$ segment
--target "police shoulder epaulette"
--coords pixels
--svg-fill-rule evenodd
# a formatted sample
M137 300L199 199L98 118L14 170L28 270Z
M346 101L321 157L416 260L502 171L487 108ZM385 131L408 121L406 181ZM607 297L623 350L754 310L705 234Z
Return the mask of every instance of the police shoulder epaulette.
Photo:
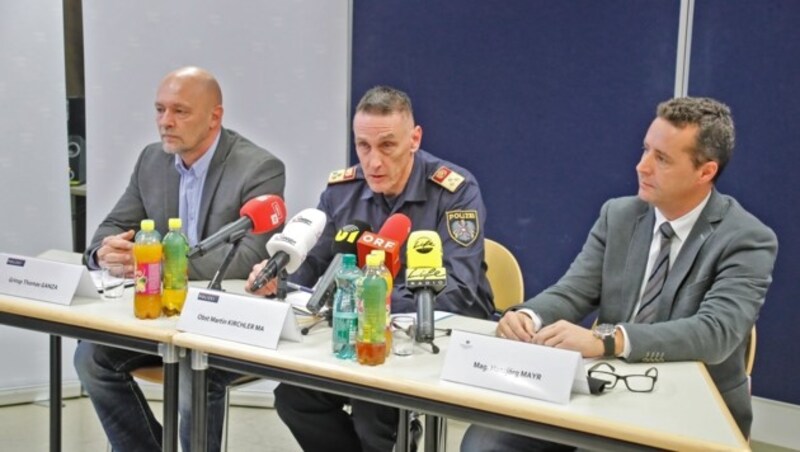
M451 192L455 192L465 181L465 177L446 166L442 165L436 171L430 178L431 181L441 186Z
M346 169L333 171L330 174L328 180L328 184L335 184L354 180L356 176L356 166L353 166Z

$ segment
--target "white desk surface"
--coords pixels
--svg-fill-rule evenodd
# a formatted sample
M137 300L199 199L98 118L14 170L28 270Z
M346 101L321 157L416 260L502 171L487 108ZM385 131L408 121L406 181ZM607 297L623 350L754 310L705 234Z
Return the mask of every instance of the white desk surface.
M561 405L439 380L441 368L450 337L439 337L436 342L443 351L436 356L418 347L411 357L390 357L383 366L369 367L334 358L330 350L331 329L326 326L314 328L302 343L281 342L277 351L176 331L177 317L142 320L133 317L133 291L128 287L121 301L108 301L77 298L70 307L4 295L0 297L0 311L55 322L165 343L271 367L290 370L378 389L403 393L483 411L502 414L526 420L673 450L749 450L747 445L702 364L691 362L664 363L655 365L659 370L659 378L653 393L630 393L621 385L599 396L573 395L569 404ZM479 333L493 334L495 323L461 317L451 317L437 322L437 327L456 328ZM71 262L80 262L80 254L52 251L40 257ZM620 373L642 372L650 364L629 364L618 360L613 362Z
M439 376L450 337L439 338L436 342L442 349L440 355L434 355L418 347L411 357L391 357L384 365L373 367L362 366L357 363L335 359L330 350L331 329L327 326L314 329L301 343L281 342L277 351L181 332L173 338L173 343L178 346L276 368L286 369L374 388L408 394L479 410L502 414L526 420L672 450L748 450L748 446L702 364L691 362L664 363L655 365L659 370L659 378L653 393L630 393L619 383L615 389L598 396L573 395L569 404L561 405L440 380ZM438 322L436 327L451 327L480 333L493 334L494 322L459 317L451 317ZM651 364L629 364L615 359L614 365L620 373L641 372Z
M126 288L122 299L113 301L76 297L70 306L61 305L6 295L0 295L0 311L32 318L122 335L164 343L169 343L173 335L177 333L176 325L178 317L162 317L151 320L136 319L133 313L133 288ZM42 258L73 263L80 263L81 255L76 253L60 251L49 251L38 256Z

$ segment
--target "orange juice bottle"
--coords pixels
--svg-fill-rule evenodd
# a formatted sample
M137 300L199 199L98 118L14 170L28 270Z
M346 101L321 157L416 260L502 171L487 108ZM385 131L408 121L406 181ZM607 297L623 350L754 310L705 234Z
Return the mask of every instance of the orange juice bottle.
M136 234L133 249L136 269L135 278L134 313L137 318L144 319L154 319L160 316L162 311L161 290L161 273L162 247L160 234L155 229L154 221L149 219L141 220L141 230Z
M392 342L391 321L391 300L393 284L393 279L391 274L385 264L385 251L381 250L373 250L369 253L374 254L378 256L380 263L379 267L381 276L383 277L386 282L387 287L386 302L386 328L385 332L386 354L387 358L390 355Z
M386 356L386 344L385 339L386 319L385 304L387 283L379 272L379 266L380 262L378 256L371 254L366 257L366 270L357 290L358 332L356 342L356 349L357 359L360 364L375 366L384 363Z

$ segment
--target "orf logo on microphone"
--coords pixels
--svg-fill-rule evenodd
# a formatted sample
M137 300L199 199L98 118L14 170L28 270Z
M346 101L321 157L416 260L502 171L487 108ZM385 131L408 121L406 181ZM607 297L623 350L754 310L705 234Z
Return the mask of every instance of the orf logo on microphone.
M372 233L364 233L358 241L367 244L372 245L376 248L382 249L388 251L392 251L399 245L395 240L387 239Z

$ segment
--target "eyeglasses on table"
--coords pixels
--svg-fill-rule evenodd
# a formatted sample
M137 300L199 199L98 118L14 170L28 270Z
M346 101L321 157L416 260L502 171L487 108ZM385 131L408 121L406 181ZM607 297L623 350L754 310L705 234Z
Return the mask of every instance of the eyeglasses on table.
M637 374L621 375L616 373L616 369L610 364L606 362L599 362L591 367L588 371L588 376L603 381L603 388L613 389L621 379L629 391L634 392L640 392L644 393L653 391L656 382L658 378L658 369L655 367L650 367L642 374Z

